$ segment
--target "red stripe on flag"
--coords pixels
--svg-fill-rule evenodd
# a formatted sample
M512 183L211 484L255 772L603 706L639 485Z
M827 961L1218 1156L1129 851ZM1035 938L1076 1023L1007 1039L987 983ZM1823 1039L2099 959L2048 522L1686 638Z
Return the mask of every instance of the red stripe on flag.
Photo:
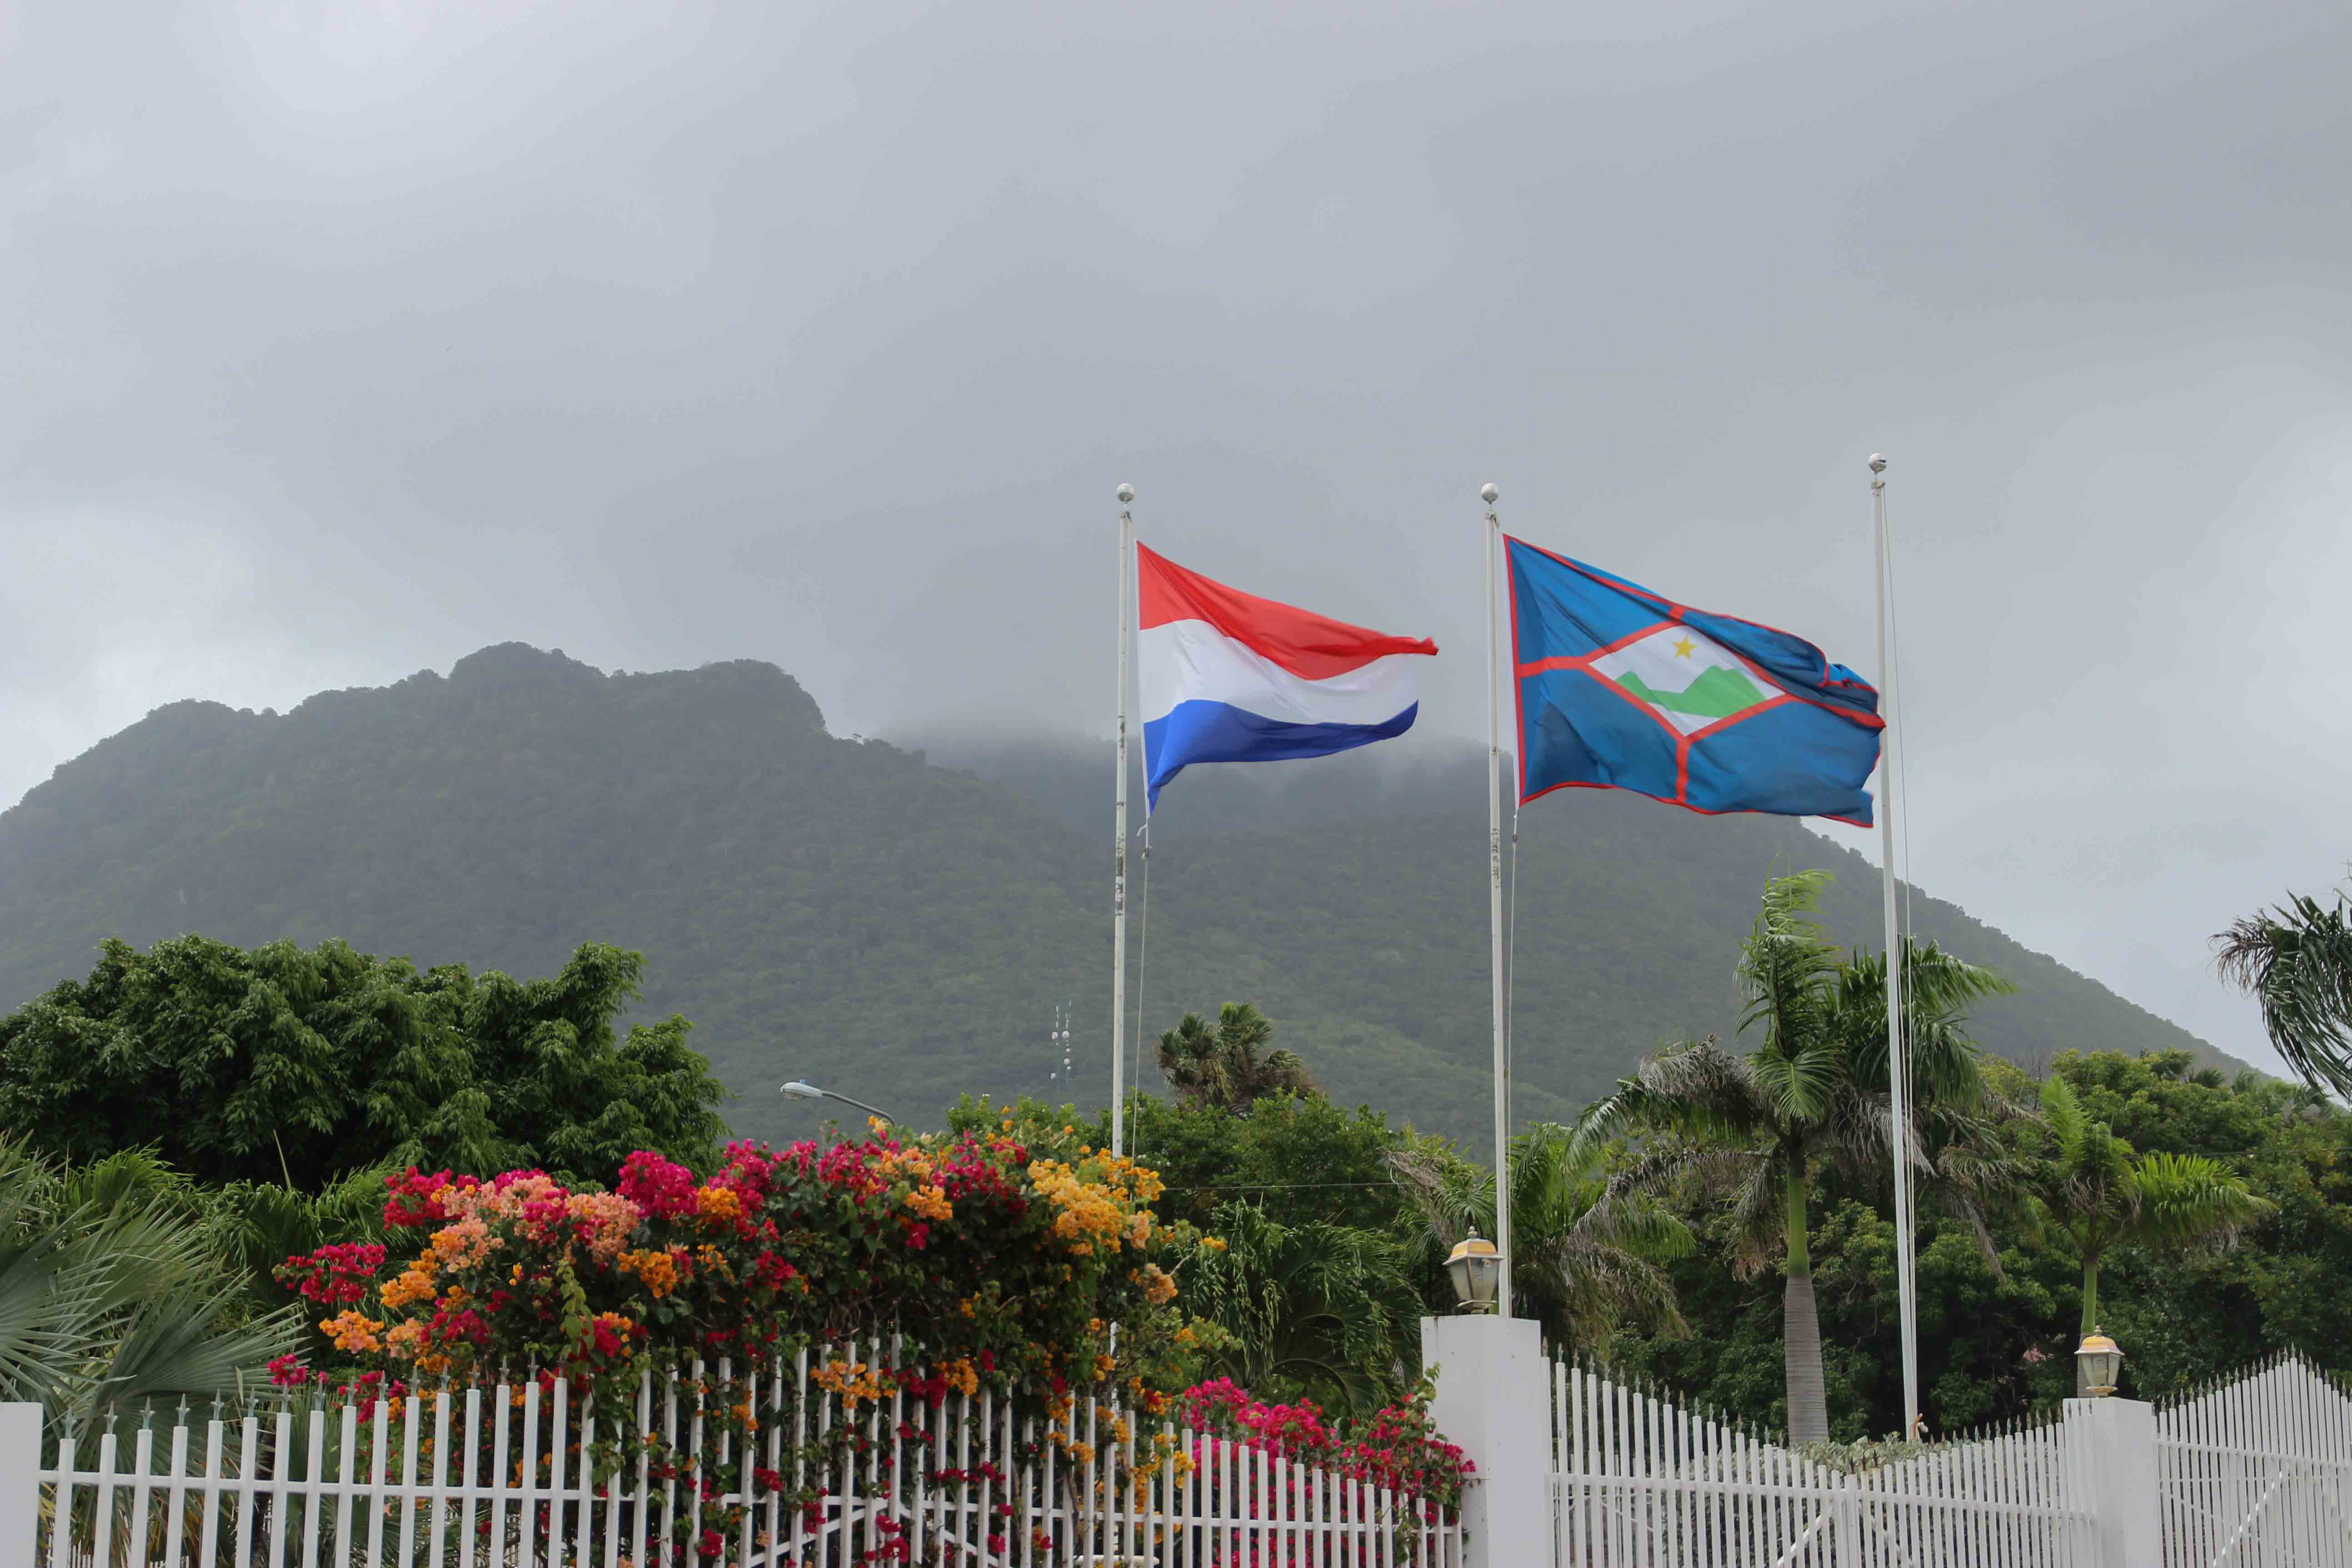
M1173 563L1138 542L1139 627L1146 628L1185 620L1201 620L1292 674L1311 681L1340 675L1390 654L1435 655L1434 641L1382 634L1236 590Z

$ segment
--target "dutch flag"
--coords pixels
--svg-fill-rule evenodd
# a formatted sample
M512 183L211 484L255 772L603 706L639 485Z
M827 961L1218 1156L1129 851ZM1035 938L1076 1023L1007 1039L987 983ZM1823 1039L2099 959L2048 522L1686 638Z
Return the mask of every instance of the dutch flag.
M1139 627L1137 650L1149 809L1163 785L1192 763L1276 761L1330 754L1402 734L1412 727L1418 711L1411 660L1438 652L1433 641L1374 632L1234 589L1172 563L1139 543L1137 547Z

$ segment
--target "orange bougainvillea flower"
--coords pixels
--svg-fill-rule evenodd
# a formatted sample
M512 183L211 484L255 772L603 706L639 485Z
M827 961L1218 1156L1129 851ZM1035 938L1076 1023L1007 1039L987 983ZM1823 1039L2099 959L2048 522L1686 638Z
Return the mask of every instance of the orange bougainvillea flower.
M381 1352L384 1347L380 1334L384 1326L382 1321L366 1317L354 1310L347 1309L333 1318L320 1321L319 1328L339 1350L348 1354Z

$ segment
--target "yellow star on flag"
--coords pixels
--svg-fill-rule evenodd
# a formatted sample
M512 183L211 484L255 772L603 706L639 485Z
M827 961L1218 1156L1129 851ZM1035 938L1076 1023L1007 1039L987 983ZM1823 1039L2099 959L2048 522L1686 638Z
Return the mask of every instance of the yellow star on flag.
M1686 637L1677 637L1673 646L1674 656L1679 658L1688 658L1695 649L1695 643Z

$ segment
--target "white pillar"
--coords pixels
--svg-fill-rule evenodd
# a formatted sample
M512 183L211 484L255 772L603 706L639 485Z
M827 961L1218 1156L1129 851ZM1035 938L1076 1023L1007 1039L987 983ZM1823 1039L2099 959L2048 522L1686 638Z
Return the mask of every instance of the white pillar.
M2107 1397L2066 1400L2064 1408L2076 1485L2095 1521L2099 1568L2162 1568L2160 1502L2154 1406L2144 1402Z
M31 1403L0 1403L0 1568L35 1568L37 1531L42 1405ZM68 1529L67 1521L60 1519L57 1528Z
M1423 1364L1438 1369L1432 1416L1444 1438L1459 1446L1475 1468L1476 1484L1468 1489L1463 1510L1467 1541L1466 1568L1538 1568L1552 1562L1550 1380L1536 1321L1481 1315L1461 1315L1422 1319Z

